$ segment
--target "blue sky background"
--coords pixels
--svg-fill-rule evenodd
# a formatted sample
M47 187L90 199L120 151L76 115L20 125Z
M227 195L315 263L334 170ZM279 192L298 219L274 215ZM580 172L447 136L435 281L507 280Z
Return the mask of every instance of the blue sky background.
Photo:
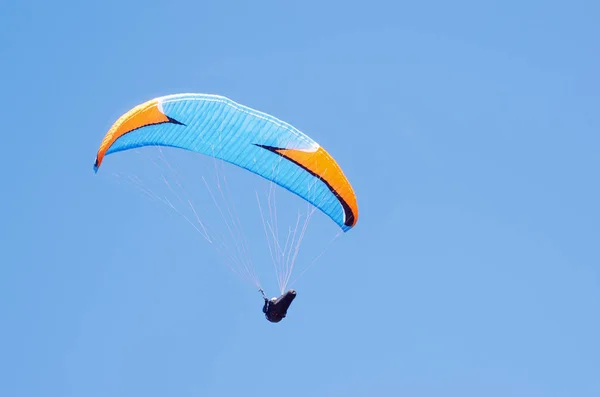
M598 48L600 3L592 1L543 1L303 2L106 1L99 2L39 1L8 2L0 8L3 153L0 157L3 180L1 236L3 257L0 276L0 396L231 396L235 395L342 396L600 396L600 227L599 151L600 55ZM280 117L308 133L334 155L353 184L359 200L360 218L356 228L335 241L316 265L297 282L298 296L284 322L275 325L263 320L260 295L218 263L218 256L186 223L135 191L114 182L113 171L138 165L135 154L110 155L97 176L91 171L95 153L106 130L127 109L152 97L179 92L214 92ZM245 222L263 284L273 295L275 282L261 224ZM316 214L297 264L304 267L336 230ZM232 171L232 185L251 192L258 179ZM241 211L257 214L256 200L241 200ZM181 170L209 176L209 169L188 167L183 155ZM283 192L277 194L292 208L297 203Z

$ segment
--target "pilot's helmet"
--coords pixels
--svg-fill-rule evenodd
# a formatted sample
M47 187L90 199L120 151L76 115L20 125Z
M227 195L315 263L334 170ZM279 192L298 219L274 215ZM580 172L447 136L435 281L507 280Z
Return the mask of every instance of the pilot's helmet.
M272 297L270 301L274 303L274 301L275 303L277 299L278 298L274 297L273 298Z

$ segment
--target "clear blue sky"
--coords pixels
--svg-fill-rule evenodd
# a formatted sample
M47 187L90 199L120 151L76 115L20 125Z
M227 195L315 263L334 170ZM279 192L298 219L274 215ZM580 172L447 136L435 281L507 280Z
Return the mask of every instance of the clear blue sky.
M600 396L600 192L599 183L600 2L592 1L502 1L350 2L212 1L38 1L5 2L0 9L3 152L0 161L3 170L0 291L0 395L8 397L155 396L488 396ZM260 295L217 262L215 251L187 224L134 190L113 182L112 171L137 164L135 154L107 156L112 170L94 175L92 165L100 140L117 117L134 105L157 96L181 92L218 93L286 120L312 136L335 156L352 182L359 200L360 218L356 228L338 239L296 285L298 296L284 322L274 325L262 318ZM245 223L256 254L254 263L271 295L276 289L261 224ZM310 252L336 232L316 214L304 246ZM257 181L234 172L238 188ZM257 211L256 200L242 201L240 211ZM300 255L297 266L306 266L311 257Z

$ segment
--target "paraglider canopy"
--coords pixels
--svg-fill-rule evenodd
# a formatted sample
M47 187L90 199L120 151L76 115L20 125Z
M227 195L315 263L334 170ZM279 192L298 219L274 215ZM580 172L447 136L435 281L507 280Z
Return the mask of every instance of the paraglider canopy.
M273 302L273 308L283 307L277 299L289 299L288 308L295 295L286 290L310 216L318 209L339 226L338 235L353 229L358 219L358 206L353 188L336 161L329 153L310 137L289 124L273 116L250 108L220 95L185 93L159 97L140 104L125 113L113 124L105 135L98 149L93 169L97 173L109 154L145 147L156 147L163 155L162 148L168 147L205 155L214 162L216 174L221 172L217 164L229 163L240 170L246 170L263 178L269 185L269 217L264 216L257 190L257 199L263 226L282 295ZM217 175L216 187L223 201L222 209L204 177L196 174L198 169L194 168L193 181L203 180L224 225L223 234L203 222L179 181L170 184L160 170L164 185L176 196L173 201L142 185L140 189L144 194L167 205L169 209L182 216L216 249L233 272L260 288L261 284L253 267L249 247L243 232L238 214L224 194L229 194L229 186L225 177ZM301 214L299 209L294 230L290 226L285 242L280 240L274 196L274 185L278 185L298 196L306 211L304 224L300 225ZM191 220L175 207L176 203L192 210ZM139 184L139 178L129 175L127 179ZM223 240L230 237L235 241L229 245ZM278 308L274 313L285 313L287 307L281 312ZM280 211L286 215L295 211ZM163 158L169 169L174 170Z
M115 122L103 139L94 162L94 171L98 171L106 155L117 152L145 146L169 146L200 153L220 159L248 170L285 188L312 204L328 216L346 232L356 225L358 218L358 207L353 189L340 167L330 154L311 138L294 127L272 116L237 103L223 96L204 94L175 94L150 100L131 109ZM272 172L276 165L278 173Z

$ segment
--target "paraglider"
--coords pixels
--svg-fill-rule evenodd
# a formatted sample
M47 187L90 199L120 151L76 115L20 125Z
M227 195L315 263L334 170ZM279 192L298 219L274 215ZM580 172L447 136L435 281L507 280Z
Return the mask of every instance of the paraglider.
M121 116L110 128L104 137L97 152L93 168L97 173L107 155L132 149L151 146L178 148L212 157L249 171L288 190L321 211L346 232L356 225L358 218L358 207L353 188L340 167L330 154L311 138L286 122L218 95L189 93L162 96L138 105ZM263 312L269 321L276 323L286 317L289 308L296 295L295 289L284 292L289 277L280 277L281 297L268 300L263 294L265 301ZM290 275L295 256L288 267ZM244 261L243 266L247 272L249 264ZM259 282L253 278L254 283L260 288Z
M264 302L263 311L267 320L273 323L277 323L287 316L287 312L292 302L296 296L296 291L292 289L283 294L278 298L274 297L269 300L261 289L260 292L263 293Z

